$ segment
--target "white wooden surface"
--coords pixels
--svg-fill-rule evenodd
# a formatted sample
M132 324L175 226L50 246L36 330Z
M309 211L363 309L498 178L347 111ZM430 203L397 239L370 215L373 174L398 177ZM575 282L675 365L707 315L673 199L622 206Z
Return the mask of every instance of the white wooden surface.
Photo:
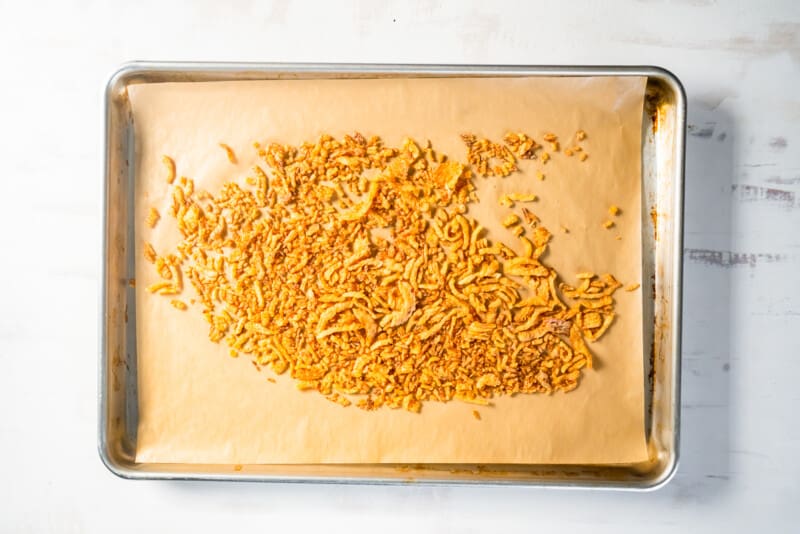
M635 531L794 532L800 489L798 402L800 303L800 161L796 147L800 140L800 4L790 2L718 2L711 0L624 2L465 2L322 2L318 5L285 2L27 2L0 0L0 279L0 493L0 532L112 532L174 531L215 532L251 528L354 532L359 530L460 532L515 531L622 532ZM662 491L647 494L511 489L373 487L137 482L119 480L103 468L95 451L98 271L100 259L101 93L104 80L119 63L131 59L560 64L656 64L672 69L684 82L688 93L690 129L687 159L682 463L674 481Z

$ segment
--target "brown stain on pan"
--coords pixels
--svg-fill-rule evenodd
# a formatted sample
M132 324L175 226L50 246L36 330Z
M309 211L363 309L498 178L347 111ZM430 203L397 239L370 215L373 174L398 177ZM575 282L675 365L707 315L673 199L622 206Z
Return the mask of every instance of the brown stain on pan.
M652 95L647 97L648 110L650 108L650 120L653 124L653 133L655 134L658 130L659 124L658 101L658 95Z
M629 479L638 464L620 464L603 468L598 471L598 466L566 465L530 465L494 464L490 466L485 464L395 464L390 466L397 472L408 475L398 480L409 483L424 482L424 478L417 478L417 473L430 475L439 473L453 475L460 475L475 478L511 477L516 478L520 476L548 479L569 478L604 479L620 481Z
M654 334L654 338L651 346L649 364L648 381L648 385L649 389L650 399L653 399L654 395L655 383L655 359L657 351L656 344L656 337ZM652 410L652 401L649 409Z
M650 119L652 131L655 135L659 130L661 126L663 118L667 110L668 105L664 101L665 96L661 90L657 88L648 88L648 91L645 96L645 112Z
M656 242L658 239L658 213L655 206L650 207L650 217L652 222L654 239Z

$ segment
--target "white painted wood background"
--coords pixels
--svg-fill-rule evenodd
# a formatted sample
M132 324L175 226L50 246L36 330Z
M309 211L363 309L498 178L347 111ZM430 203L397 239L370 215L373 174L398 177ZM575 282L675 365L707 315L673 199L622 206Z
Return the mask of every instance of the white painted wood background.
M488 532L503 531L632 532L637 531L798 532L800 426L798 420L800 357L800 156L800 4L793 2L718 2L711 0L624 2L421 2L133 2L67 1L59 3L0 1L0 310L0 532L31 532L223 532L257 528L274 531ZM663 490L649 494L511 489L376 487L138 482L119 480L103 468L95 451L98 274L100 258L101 93L104 80L119 63L133 59L372 62L564 64L653 64L667 67L682 79L688 92L690 131L687 156L682 463L675 480Z

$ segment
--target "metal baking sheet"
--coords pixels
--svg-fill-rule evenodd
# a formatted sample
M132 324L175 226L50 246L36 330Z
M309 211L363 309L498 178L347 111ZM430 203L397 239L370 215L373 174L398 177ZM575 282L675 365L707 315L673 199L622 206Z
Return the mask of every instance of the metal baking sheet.
M660 487L672 477L677 467L679 452L681 277L682 261L682 220L686 99L680 81L668 71L654 67L426 66L416 65L255 64L217 63L133 63L122 66L108 81L105 93L105 160L103 173L104 211L98 404L98 448L102 460L112 472L124 478L228 480L396 484L400 483L547 486L644 490ZM138 416L134 291L127 283L134 273L133 194L133 128L126 88L139 83L325 78L448 77L456 76L647 76L643 126L642 186L643 278L648 297L644 303L646 394L646 434L650 459L644 463L620 465L506 465L414 464L215 465L135 463Z

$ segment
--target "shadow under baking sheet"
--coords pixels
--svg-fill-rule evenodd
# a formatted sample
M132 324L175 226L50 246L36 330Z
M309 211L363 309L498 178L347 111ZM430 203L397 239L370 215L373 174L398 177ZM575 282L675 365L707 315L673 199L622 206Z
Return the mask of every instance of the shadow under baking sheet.
M738 146L741 142L732 119L725 111L700 101L689 101L686 160L685 205L683 333L682 413L681 464L673 483L664 491L680 500L704 502L726 491L730 481L729 451L731 418L730 407L730 337L731 273L723 258L731 249L732 206L731 189Z

